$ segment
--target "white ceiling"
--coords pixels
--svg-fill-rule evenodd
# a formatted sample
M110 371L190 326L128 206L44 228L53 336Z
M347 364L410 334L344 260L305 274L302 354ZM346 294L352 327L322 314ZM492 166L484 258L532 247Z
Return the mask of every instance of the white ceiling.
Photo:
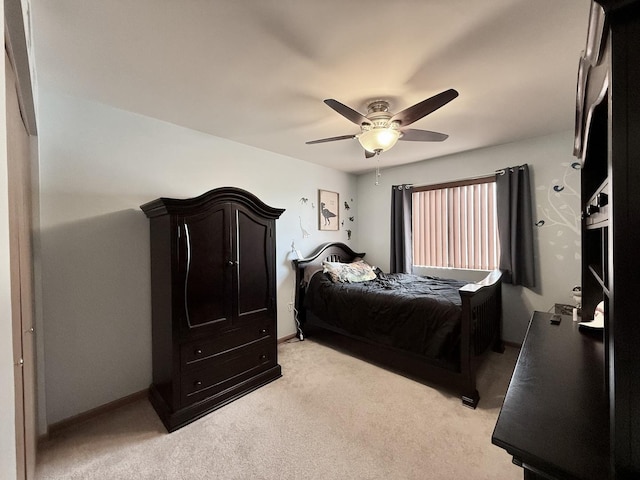
M366 160L356 139L306 146L306 140L358 133L359 128L325 105L322 99L333 98L365 114L368 99L388 99L394 113L447 89L456 88L460 96L411 127L450 134L443 143L401 142L380 156L380 165L386 167L572 129L574 120L576 75L579 55L585 44L590 0L134 0L30 0L38 87L71 94L252 146L356 174L374 168L376 159Z

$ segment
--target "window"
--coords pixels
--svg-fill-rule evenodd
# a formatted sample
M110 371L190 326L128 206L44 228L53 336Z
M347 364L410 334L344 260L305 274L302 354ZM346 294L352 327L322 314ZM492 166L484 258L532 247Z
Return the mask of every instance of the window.
M478 179L421 187L414 187L412 197L412 242L414 266L447 267L466 269L479 269L490 270L498 268L499 256L499 245L497 227L495 177L485 177Z

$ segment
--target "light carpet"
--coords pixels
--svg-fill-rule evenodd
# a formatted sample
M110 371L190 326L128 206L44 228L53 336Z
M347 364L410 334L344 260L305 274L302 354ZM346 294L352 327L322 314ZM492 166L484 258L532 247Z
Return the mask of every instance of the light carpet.
M167 433L148 401L140 400L62 431L41 445L38 454L36 479L53 479L189 479L369 479L502 480L522 478L522 470L512 464L510 456L503 450L491 444L491 436L518 353L516 348L507 348L504 354L490 353L479 372L480 403L476 411L463 407L459 397L406 378L310 340L294 340L279 345L279 361L283 369L283 377L215 411L203 418L171 434Z

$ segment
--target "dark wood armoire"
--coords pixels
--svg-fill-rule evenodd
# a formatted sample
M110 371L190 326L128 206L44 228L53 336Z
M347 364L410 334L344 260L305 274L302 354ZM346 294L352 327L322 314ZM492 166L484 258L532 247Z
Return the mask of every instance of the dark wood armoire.
M235 187L222 187L189 199L159 198L140 207L150 220L150 238L152 305L152 357L153 381L148 397L169 432L173 431L281 376L281 368L277 361L275 257L275 221L285 210L268 206L251 193Z

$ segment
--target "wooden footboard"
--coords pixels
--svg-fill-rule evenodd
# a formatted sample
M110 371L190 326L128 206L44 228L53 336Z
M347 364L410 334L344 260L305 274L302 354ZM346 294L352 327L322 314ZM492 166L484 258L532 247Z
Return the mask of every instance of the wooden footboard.
M462 306L461 343L460 373L467 383L466 392L462 392L462 400L465 405L475 408L479 399L479 394L476 388L476 359L492 346L494 350L500 352L504 350L501 337L501 274L500 270L493 270L482 281L463 286L460 290Z
M304 309L305 284L304 279L304 267L319 267L324 260L350 262L356 257L364 257L365 253L356 253L344 244L336 242L323 245L307 258L294 260L297 287L296 291L295 306L299 323L298 337L302 340L311 329L315 328L318 334L325 342L341 348L406 375L428 383L435 383L460 394L464 405L475 408L480 398L476 386L476 369L479 357L492 346L495 351L502 351L501 332L501 272L497 270L491 272L482 281L466 285L460 289L462 308L461 337L459 367L455 370L445 368L431 360L411 352L380 344L336 330Z
M481 355L490 345L494 344L494 348L501 348L500 323L494 320L501 317L501 274L500 270L493 270L482 281L466 285L459 290L462 302L463 318L472 320L469 331L472 335L475 355Z

